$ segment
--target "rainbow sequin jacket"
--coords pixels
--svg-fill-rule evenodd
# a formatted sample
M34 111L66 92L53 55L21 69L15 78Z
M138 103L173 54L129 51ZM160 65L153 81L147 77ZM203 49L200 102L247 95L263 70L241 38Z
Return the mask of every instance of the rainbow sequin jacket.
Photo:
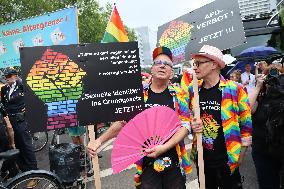
M252 128L251 111L249 102L247 94L241 85L237 83L230 80L225 80L221 75L221 79L219 84L219 88L222 92L221 111L221 117L226 146L228 158L228 162L227 163L230 168L232 174L238 166L238 162L240 155L241 147L251 145L252 136L251 138ZM194 95L192 82L188 87L189 97L189 109L193 112L193 99ZM191 158L194 162L197 157L197 145L196 136L194 136L192 148L191 153ZM201 88L202 82L201 80L199 83L199 89Z
M189 118L188 99L186 93L180 88L169 84L168 88L170 92L170 93L173 97L174 104L175 110L177 113L181 121L182 125L188 129L189 129ZM179 162L182 174L187 174L191 173L192 169L192 166L190 162L186 151L184 142L180 142L180 143L176 145L176 150L179 158ZM135 186L137 186L141 184L140 176L142 173L143 158L137 162L136 163L136 174L134 178ZM149 85L145 85L147 86L144 86L144 101L146 102L148 99L148 95Z

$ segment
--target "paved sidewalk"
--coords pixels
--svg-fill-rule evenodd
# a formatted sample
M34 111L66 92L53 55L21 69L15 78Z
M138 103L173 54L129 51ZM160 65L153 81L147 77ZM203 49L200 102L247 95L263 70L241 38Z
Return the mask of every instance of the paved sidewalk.
M99 159L101 173L102 189L134 189L133 180L133 175L135 174L135 170L133 166L126 170L118 174L114 175L112 174L110 156L111 158L111 153L112 145L110 145L101 152L101 155L103 155L103 158ZM256 176L254 165L251 156L251 149L249 149L243 162L240 169L241 174L245 176L245 180L243 184L243 189L258 189L257 185ZM36 154L38 162L38 167L41 169L49 170L48 146L45 149L37 153ZM193 164L193 173L187 176L187 189L198 189L198 184L195 166ZM60 137L60 143L67 142L72 142L68 135L64 135ZM88 189L95 189L94 182L90 177L87 186ZM186 142L186 146L189 153L190 142L187 138Z

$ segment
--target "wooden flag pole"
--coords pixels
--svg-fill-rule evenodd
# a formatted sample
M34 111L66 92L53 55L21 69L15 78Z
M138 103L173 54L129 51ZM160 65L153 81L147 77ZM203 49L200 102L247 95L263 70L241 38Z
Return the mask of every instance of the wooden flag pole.
M203 154L202 137L202 133L198 133L196 134L197 138L197 143L198 159L199 177L199 179L200 189L205 189L205 182L204 165ZM200 119L200 110L199 101L198 84L198 80L197 80L195 72L193 72L193 84L194 98L194 102L193 107L194 105L194 117Z
M98 161L98 157L96 153L95 157L92 158L93 169L94 171L95 187L97 189L101 189L101 183L100 174L100 170ZM88 127L89 137L90 141L88 142L93 143L95 140L95 136L94 125L89 125Z

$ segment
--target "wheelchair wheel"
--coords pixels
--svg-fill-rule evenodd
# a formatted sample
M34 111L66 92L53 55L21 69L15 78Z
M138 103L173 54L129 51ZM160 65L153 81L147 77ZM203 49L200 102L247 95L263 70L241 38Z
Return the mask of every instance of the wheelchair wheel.
M33 170L31 171L25 172L17 176L7 183L6 186L9 189L21 189L25 188L42 189L62 189L64 188L60 181L58 177L52 173L44 170Z

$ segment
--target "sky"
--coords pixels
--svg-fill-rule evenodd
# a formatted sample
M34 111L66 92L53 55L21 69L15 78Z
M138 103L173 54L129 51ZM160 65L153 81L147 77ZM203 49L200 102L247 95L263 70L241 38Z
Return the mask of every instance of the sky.
M122 20L127 27L134 28L144 26L149 26L153 30L157 31L158 27L193 10L214 1L215 0L98 0L101 6L103 6L108 2L112 4L116 3L117 8Z

